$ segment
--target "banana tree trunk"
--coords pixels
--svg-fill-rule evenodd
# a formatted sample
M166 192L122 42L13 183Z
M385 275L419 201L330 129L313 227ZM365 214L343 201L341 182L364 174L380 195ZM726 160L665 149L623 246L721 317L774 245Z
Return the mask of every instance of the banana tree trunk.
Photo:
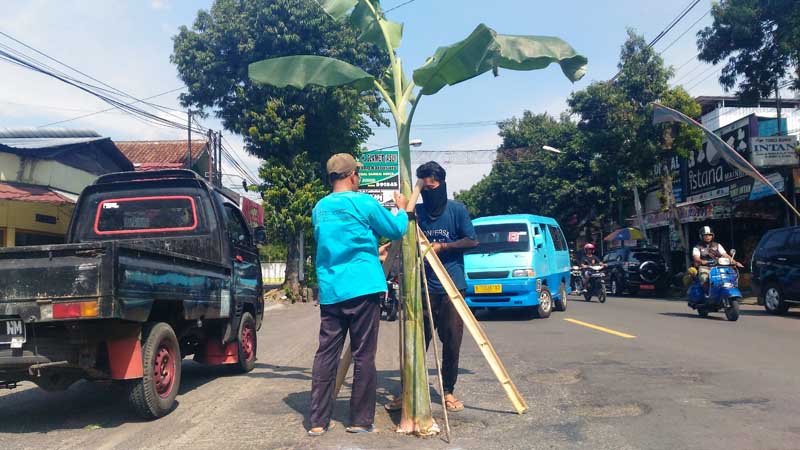
M403 305L404 311L402 323L404 340L401 344L403 348L403 355L401 379L403 387L402 396L402 413L398 431L422 435L433 434L435 425L432 415L425 357L425 342L418 247L417 228L416 219L411 219L402 242L403 278ZM398 125L398 131L400 162L400 185L402 193L409 199L412 191L408 124Z

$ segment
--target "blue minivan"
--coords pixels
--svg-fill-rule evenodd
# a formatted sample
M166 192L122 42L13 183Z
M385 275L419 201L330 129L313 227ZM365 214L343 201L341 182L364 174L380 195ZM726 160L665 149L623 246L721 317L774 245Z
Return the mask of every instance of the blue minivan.
M492 309L514 307L527 309L531 316L548 317L553 309L564 311L567 306L567 295L570 288L570 262L568 246L560 227L555 219L536 215L503 215L478 218L472 221L480 245L466 252L464 259L467 282L466 302L471 309L488 308Z

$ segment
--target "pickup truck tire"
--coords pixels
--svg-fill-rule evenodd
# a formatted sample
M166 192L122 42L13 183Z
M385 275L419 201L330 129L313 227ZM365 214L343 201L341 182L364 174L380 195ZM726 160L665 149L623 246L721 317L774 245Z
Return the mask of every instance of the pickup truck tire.
M174 408L175 400L180 386L181 374L181 355L177 338L171 326L163 322L145 324L142 333L142 347L143 369L144 376L140 379L131 381L129 396L129 401L141 416L147 419L154 419L164 416Z
M249 312L245 312L241 318L237 342L237 348L238 362L230 367L237 373L244 373L252 371L255 365L257 350L257 336L255 319Z

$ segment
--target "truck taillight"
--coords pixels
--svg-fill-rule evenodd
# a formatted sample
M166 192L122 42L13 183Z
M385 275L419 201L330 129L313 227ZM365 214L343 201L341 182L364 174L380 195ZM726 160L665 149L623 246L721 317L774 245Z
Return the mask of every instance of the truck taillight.
M98 305L97 301L86 301L82 302L77 302L55 303L52 306L52 317L55 319L78 318L85 317L96 317L99 313Z

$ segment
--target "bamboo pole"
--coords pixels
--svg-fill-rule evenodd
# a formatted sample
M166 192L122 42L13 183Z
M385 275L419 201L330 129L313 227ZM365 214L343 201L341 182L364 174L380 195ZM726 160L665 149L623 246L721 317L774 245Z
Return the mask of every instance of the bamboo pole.
M418 229L420 244L425 249L423 254L446 291L459 315L492 369L496 377L505 391L517 413L522 414L527 410L528 406L518 391L492 346L482 328L472 314L463 297L449 276L435 252L428 250L431 246L424 234Z
M449 421L444 392L441 368L441 364L439 358L438 345L436 337L434 333L435 329L435 325L433 319L433 314L427 280L426 272L424 266L424 261L422 255L424 251L420 242L418 247L420 254L420 267L426 304L428 311L428 318L434 354L439 390L444 417L446 441L449 445L451 441L451 435Z

